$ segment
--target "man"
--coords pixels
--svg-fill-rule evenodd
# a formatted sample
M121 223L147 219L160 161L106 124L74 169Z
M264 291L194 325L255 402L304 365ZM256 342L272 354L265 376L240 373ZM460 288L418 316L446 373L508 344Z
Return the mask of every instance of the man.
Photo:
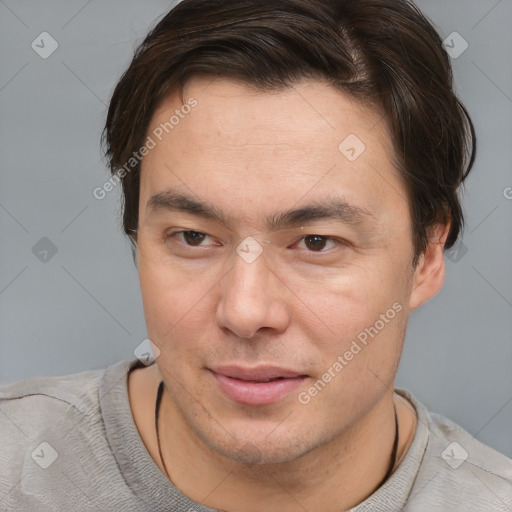
M5 510L296 511L457 511L510 510L512 506L512 462L442 416L431 412L407 391L393 389L409 314L441 290L445 272L443 252L458 239L463 219L457 191L474 162L474 137L470 118L454 94L449 60L434 29L414 6L404 0L211 0L184 0L166 15L146 38L112 94L104 137L114 179L123 184L125 230L135 245L147 329L156 362L123 361L106 369L63 377L31 379L6 386L1 390L3 446L0 458L0 505ZM27 452L24 436L36 441Z

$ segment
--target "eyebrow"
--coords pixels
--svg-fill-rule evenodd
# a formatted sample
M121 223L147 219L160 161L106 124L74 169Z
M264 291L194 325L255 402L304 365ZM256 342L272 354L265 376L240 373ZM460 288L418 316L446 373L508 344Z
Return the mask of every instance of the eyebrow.
M294 227L298 225L319 220L332 220L346 224L357 225L365 224L376 225L377 218L365 208L348 203L343 197L335 196L330 196L321 201L317 200L299 208L274 213L265 217L266 228L271 231L279 229ZM170 189L151 195L145 207L149 211L148 216L153 212L164 211L185 213L217 222L229 227L232 223L229 217L215 207L186 194Z

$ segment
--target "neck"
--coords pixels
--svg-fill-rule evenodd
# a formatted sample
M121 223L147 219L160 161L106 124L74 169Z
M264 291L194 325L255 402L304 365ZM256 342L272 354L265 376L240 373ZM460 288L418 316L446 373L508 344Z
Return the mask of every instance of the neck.
M389 470L395 436L395 400L392 392L385 394L371 410L348 430L336 438L295 461L280 464L248 466L228 459L209 448L188 426L167 393L163 394L160 410L160 437L164 471L175 486L192 499L209 507L226 510L241 509L248 511L265 510L295 511L299 505L307 510L316 509L326 511L352 508L363 501L379 487ZM405 451L404 443L411 440L410 427L400 439L396 459L400 459ZM397 412L400 422L404 423L404 404L397 399ZM165 436L166 425L172 425L173 436Z

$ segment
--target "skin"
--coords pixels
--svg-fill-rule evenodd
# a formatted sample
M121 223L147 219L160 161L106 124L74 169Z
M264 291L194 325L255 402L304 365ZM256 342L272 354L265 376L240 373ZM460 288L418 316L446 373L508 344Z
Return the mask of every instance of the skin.
M148 451L163 472L154 430L154 406L158 381L165 380L160 426L162 452L172 483L193 500L216 509L235 511L345 510L370 496L387 472L395 431L393 405L397 408L400 432L397 460L404 456L414 436L417 420L413 406L393 392L409 314L439 291L445 275L443 248L450 224L431 227L430 243L415 269L411 265L413 254L409 208L403 183L392 164L393 146L382 115L323 83L309 79L277 92L256 91L227 79L195 76L185 84L184 99L194 97L198 104L145 157L142 164L137 245L140 282L149 339L161 350L155 365L130 373L128 392L135 422ZM269 405L243 405L224 396L208 368L224 363L252 367L264 363L290 368L308 376L297 391ZM263 219L269 215L321 200L334 193L371 213L371 222L348 224L326 219L269 232ZM403 307L333 379L305 405L298 402L297 394L310 388L365 329L373 325L396 302ZM148 198L169 188L187 194L220 210L233 222L228 226L188 213L149 209ZM159 104L150 124L148 135L182 105L176 91ZM353 163L337 147L349 134L356 134L367 148ZM259 242L264 252L250 264L237 254L235 248L249 235ZM308 234L329 237L319 250L305 241ZM197 244L176 233L181 230L206 234Z

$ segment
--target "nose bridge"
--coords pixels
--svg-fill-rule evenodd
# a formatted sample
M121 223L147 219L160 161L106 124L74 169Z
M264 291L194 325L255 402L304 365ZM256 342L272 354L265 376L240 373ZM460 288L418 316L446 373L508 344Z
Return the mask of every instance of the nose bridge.
M282 303L283 294L280 290L280 282L273 274L263 254L263 247L257 248L253 241L247 239L238 246L233 258L233 267L224 280L217 315L217 321L219 326L227 327L241 337L250 338L262 327L282 329L286 322L286 313Z
M271 272L261 254L253 259L247 259L242 255L239 254L241 248L237 248L237 253L233 259L233 268L229 275L226 293L229 298L235 299L240 306L243 302L252 302L252 308L261 308L269 300L269 280Z
M264 282L268 281L270 270L268 267L268 258L271 248L266 243L259 239L257 240L251 236L242 240L235 248L235 252L233 255L233 268L230 277L231 286L244 288L250 294L258 294L262 287Z

